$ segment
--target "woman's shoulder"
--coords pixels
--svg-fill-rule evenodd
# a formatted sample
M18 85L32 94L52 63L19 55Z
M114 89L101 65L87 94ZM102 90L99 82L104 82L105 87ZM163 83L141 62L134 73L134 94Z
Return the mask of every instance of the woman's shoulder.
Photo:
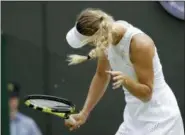
M154 43L151 37L143 33L135 35L134 35L131 42L130 46L130 50L131 54L137 54L144 53L146 55L149 53L153 55L154 53L155 44Z

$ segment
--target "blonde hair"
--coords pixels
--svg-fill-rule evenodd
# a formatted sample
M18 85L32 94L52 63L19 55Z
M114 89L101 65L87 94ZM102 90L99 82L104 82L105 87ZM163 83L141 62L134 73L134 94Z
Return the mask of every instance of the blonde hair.
M81 43L86 44L91 43L96 46L95 47L95 48L90 51L88 55L88 56L79 55L73 54L68 56L68 59L69 65L73 65L81 63L86 61L89 59L94 59L98 57L101 57L104 52L104 51L112 42L112 24L114 21L113 17L109 15L101 10L97 9L87 9L83 11L82 11L77 20L77 31L78 29L80 33L89 37L89 38Z

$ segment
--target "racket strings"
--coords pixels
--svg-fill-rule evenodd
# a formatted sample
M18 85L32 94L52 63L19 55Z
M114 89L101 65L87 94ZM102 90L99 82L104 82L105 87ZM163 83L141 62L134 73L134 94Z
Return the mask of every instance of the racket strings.
M43 107L54 108L62 108L60 109L65 108L70 108L70 106L60 102L48 100L42 99L32 99L30 100L31 104L32 104L39 107Z

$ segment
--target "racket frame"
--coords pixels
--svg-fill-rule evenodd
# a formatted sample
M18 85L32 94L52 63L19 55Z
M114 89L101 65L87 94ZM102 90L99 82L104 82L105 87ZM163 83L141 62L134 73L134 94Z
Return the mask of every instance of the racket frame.
M36 94L34 95L29 95L24 98L24 102L26 106L35 110L38 110L42 112L55 115L61 117L65 119L68 119L70 114L76 113L75 112L75 105L70 101L64 98L56 97L57 96L43 95ZM51 108L47 107L40 107L35 105L30 102L30 100L32 100L33 99L37 99L55 101L61 103L63 103L69 106L70 106L69 109L64 110L64 109Z

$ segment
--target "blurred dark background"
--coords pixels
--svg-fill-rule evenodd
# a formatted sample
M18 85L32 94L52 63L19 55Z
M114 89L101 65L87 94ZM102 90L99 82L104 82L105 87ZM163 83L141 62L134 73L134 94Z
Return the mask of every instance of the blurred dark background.
M93 61L78 65L69 67L66 61L66 55L72 53L87 54L90 48L86 48L81 50L75 50L69 47L66 41L65 36L68 30L74 25L77 14L83 9L89 7L100 8L111 14L117 20L125 20L140 28L152 37L156 44L163 67L164 73L166 80L172 89L176 96L184 119L184 22L175 18L167 13L158 2L4 2L3 0L1 8L2 28L6 42L6 76L7 80L11 80L19 82L21 85L21 98L29 94L47 94L56 96L65 97L73 101L80 110L85 100L89 85L95 71L96 66L96 62ZM44 135L63 135L68 134L83 135L87 134L92 135L114 135L122 121L122 113L125 104L124 99L124 94L122 90L113 90L109 87L104 97L91 114L89 121L82 127L74 133L69 132L63 125L63 120L57 117L44 114L27 108L22 103L20 106L20 111L33 118L41 129Z

